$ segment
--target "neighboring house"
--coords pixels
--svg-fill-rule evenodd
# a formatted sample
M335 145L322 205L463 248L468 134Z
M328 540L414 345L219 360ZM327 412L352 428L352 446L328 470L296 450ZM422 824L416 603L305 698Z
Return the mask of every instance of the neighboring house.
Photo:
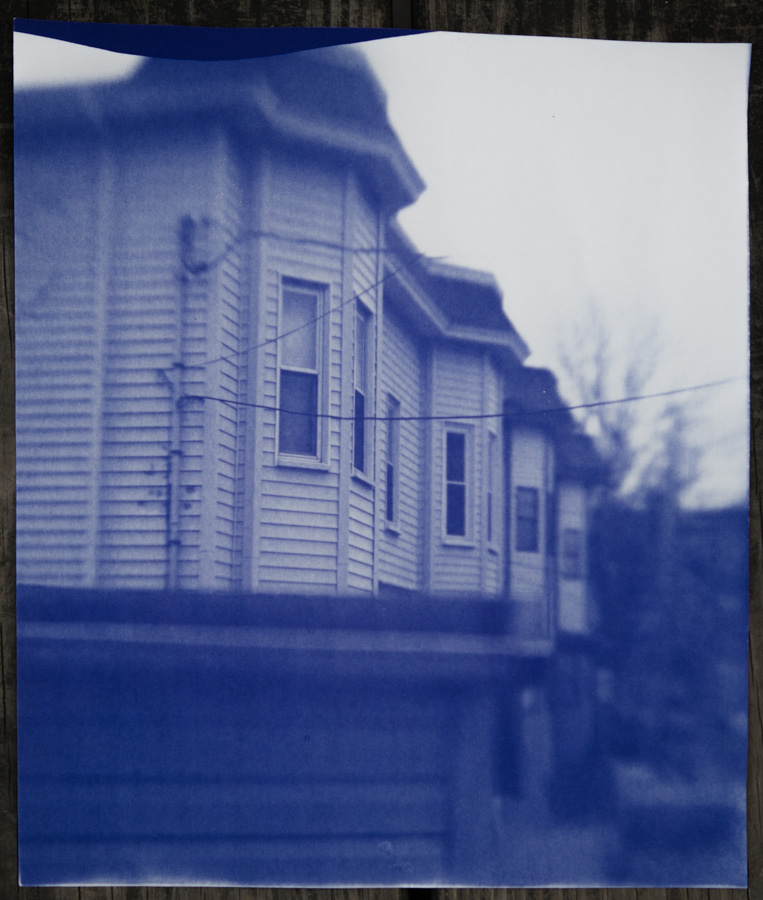
M580 635L591 627L586 585L587 469L594 452L566 413L536 411L563 406L550 373L522 366L529 351L502 310L500 291L492 276L423 258L395 223L395 213L416 199L424 186L387 121L384 96L362 56L344 47L270 59L202 64L151 59L129 81L112 85L20 92L16 99L18 575L20 583L125 588L339 593L404 591L507 597L522 634L546 641L558 630Z

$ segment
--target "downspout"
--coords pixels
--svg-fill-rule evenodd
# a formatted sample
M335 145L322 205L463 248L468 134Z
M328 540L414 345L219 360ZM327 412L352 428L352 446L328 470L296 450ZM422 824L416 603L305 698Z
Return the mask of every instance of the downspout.
M182 453L181 444L182 372L183 366L182 362L175 360L168 375L165 370L159 370L158 374L168 387L170 396L170 436L169 447L166 458L166 494L165 499L166 561L165 588L170 591L176 590L178 586L180 535L180 512L179 508L180 488L180 470Z
M168 370L158 370L158 376L169 387L170 437L166 460L165 535L166 556L165 587L168 591L175 591L179 585L179 560L181 543L180 530L180 481L182 452L181 441L181 419L184 396L182 392L182 381L184 365L182 361L183 342L182 338L189 273L194 274L199 269L194 264L194 252L196 240L196 224L190 216L182 216L179 225L179 248L180 264L178 300L172 367Z

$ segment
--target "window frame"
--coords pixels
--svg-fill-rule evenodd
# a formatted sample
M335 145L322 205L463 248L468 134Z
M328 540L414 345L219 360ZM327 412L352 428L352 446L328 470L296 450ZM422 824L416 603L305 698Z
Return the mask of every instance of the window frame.
M395 533L400 533L400 510L399 506L400 490L400 428L401 402L393 395L388 392L386 408L387 415L386 428L386 446L384 475L385 491L385 530ZM390 492L390 464L394 474L392 481L392 488ZM390 516L390 498L392 503L392 516Z
M353 387L352 456L352 474L370 483L372 475L371 443L371 420L372 380L373 312L358 298L355 305L355 314L353 328ZM357 440L358 424L358 396L362 397L362 443L359 445ZM359 352L359 325L362 321L363 336L362 361ZM358 446L363 456L358 466Z
M561 577L566 580L573 581L581 581L585 579L585 553L584 530L578 527L563 527L561 535L561 551L559 559L559 568ZM575 539L576 545L574 555L568 552L569 547L568 540L573 535Z
M275 442L275 461L278 466L318 469L326 469L328 465L326 458L326 382L324 368L327 357L326 346L328 335L328 319L329 285L284 275L280 277L277 315L276 392ZM309 454L282 449L282 415L281 408L284 403L282 377L283 372L315 375L315 452ZM287 290L299 291L315 296L315 369L283 363L283 341L280 336L284 330L284 296Z
M500 539L499 530L500 518L498 514L500 481L500 471L498 463L499 455L499 441L497 432L488 430L486 444L486 481L485 536L488 549L497 551Z
M541 489L531 485L516 485L514 493L514 512L513 519L514 525L513 548L515 552L537 554L541 553ZM520 500L521 492L527 492L527 496L534 497L534 513L531 517L520 513L521 504ZM527 542L523 540L523 546L520 546L520 537L522 537L520 521L534 521L533 536L534 540Z
M471 547L475 546L474 535L474 476L473 472L474 456L474 427L457 423L445 423L442 432L442 542L446 544ZM448 484L464 484L464 534L448 533ZM464 439L464 482L448 480L448 434L462 435Z

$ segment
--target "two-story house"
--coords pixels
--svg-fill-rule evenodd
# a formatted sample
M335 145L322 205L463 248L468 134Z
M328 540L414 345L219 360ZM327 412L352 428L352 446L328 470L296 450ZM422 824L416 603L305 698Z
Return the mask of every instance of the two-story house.
M273 58L215 63L148 60L130 80L114 84L19 92L16 102L18 570L20 583L110 587L334 593L412 591L511 598L520 631L548 640L555 628L585 629L585 488L574 467L563 465L565 443L575 431L568 417L548 428L537 413L550 390L561 406L549 373L523 367L528 349L502 309L501 292L492 276L423 257L396 224L395 214L418 197L424 185L387 120L384 95L362 56L347 47Z

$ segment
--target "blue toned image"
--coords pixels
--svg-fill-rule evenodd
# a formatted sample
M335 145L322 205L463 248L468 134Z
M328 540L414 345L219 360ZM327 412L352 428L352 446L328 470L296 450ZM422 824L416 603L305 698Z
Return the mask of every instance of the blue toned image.
M304 49L258 32L245 59L241 37L201 62L200 31L174 30L144 59L146 32L104 30L103 49L79 45L76 29L41 37L23 20L17 23L14 109L16 282L19 857L22 884L743 886L746 882L747 464L746 47L658 47L653 56L572 42L413 33ZM625 86L639 92L638 129L655 156L641 166L634 121L607 100ZM698 217L687 175L719 162L721 175ZM663 136L674 110L704 99L711 75L717 102ZM683 91L651 93L644 69L681 73ZM664 220L681 237L668 251L661 230ZM617 160L591 156L603 141ZM690 272L678 289L672 265Z

